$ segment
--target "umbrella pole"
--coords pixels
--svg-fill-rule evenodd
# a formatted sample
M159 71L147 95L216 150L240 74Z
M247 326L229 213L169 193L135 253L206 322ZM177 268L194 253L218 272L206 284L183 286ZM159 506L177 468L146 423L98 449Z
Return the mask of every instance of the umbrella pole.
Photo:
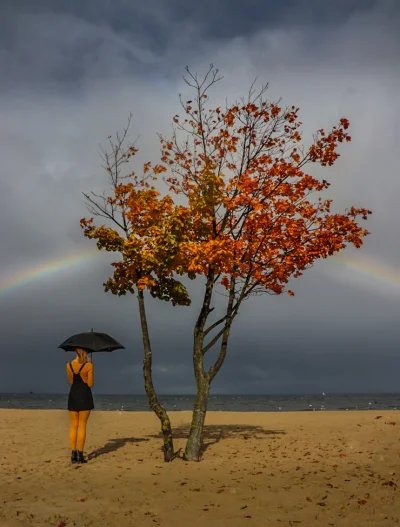
M92 356L92 352L90 354L91 362L93 365ZM93 328L91 328L91 332L93 333Z

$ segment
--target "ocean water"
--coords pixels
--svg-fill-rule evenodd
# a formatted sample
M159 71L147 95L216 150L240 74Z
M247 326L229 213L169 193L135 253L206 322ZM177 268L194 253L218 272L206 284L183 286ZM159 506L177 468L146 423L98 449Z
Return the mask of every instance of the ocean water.
M344 411L359 410L400 410L400 394L328 394L306 395L210 395L208 410L212 411L253 412L324 411L340 410ZM0 408L15 409L67 409L67 394L7 394L0 394ZM111 411L146 411L150 410L147 397L143 395L106 395L94 394L95 406L96 410ZM167 395L158 397L160 402L168 411L177 411L192 410L195 396L185 395Z

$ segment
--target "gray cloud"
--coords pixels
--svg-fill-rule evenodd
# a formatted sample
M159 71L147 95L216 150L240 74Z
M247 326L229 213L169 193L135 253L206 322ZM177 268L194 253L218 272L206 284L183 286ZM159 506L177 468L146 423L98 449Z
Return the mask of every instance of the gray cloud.
M49 273L1 294L17 274L72 253L81 253L93 247L80 233L79 219L87 214L81 192L106 189L106 180L101 170L97 146L125 125L129 111L133 111L132 138L140 134L137 163L158 159L159 146L156 132L168 133L172 116L180 110L177 93L190 96L181 78L186 64L201 74L213 61L225 77L212 91L215 104L223 104L226 96L231 101L245 93L256 75L261 82L270 81L269 98L300 106L306 144L319 127L331 128L342 115L350 119L353 142L343 147L338 163L331 169L308 168L333 182L328 194L338 211L353 204L373 209L374 215L367 223L372 233L361 251L347 251L353 262L351 268L342 261L322 261L292 284L296 298L266 296L248 300L235 324L226 364L214 383L214 393L246 393L397 390L395 372L400 365L396 355L395 316L399 293L397 214L400 185L397 175L396 118L400 114L399 79L399 3L392 1L304 2L237 2L199 3L150 1L137 6L124 0L115 2L31 1L3 1L4 16L0 24L0 103L1 125L0 158L0 316L2 331L0 391L66 391L62 362L65 356L55 348L69 334L94 327L111 333L125 343L128 350L96 358L96 389L101 393L144 393L141 373L142 349L135 297L116 298L102 292L102 283L110 273L111 256L102 254L53 274ZM192 327L201 298L202 282L189 283L193 299L192 308L177 308L149 299L148 310L154 353L156 386L163 393L190 393ZM216 296L217 313L224 299ZM368 265L369 273L361 273L361 265Z

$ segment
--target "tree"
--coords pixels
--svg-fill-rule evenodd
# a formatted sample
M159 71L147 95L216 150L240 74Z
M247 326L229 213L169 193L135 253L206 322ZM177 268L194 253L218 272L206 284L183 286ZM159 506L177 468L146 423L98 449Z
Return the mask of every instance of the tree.
M280 107L280 101L270 103L264 99L268 84L256 93L253 83L246 98L222 109L207 109L208 91L219 79L218 72L212 65L201 82L187 67L186 83L195 91L194 101L181 102L185 113L183 121L175 115L172 139L160 138L162 149L161 164L152 168L155 175L170 171L169 176L163 180L168 184L169 192L163 199L152 186L138 192L133 184L117 188L115 199L124 204L125 213L134 227L126 242L114 245L115 231L105 231L104 227L96 228L91 221L81 220L85 235L98 240L99 247L122 251L123 260L114 264L115 272L107 287L118 295L132 290L133 284L148 289L153 296L176 303L189 304L188 294L182 283L176 280L177 275L186 275L190 278L204 276L205 282L203 302L194 328L193 363L197 389L190 430L184 456L188 460L199 460L201 456L204 424L211 384L225 360L231 327L243 301L254 295L265 292L271 294L294 293L286 288L289 280L298 277L319 258L327 258L350 244L359 248L368 232L357 223L358 218L366 220L371 210L353 207L343 213L332 213L331 208L332 199L313 198L314 193L326 191L330 184L304 172L306 163L318 163L322 166L332 166L339 156L337 152L338 143L352 140L347 132L350 123L344 118L327 134L322 128L314 135L312 144L305 150L299 146L301 138L297 107ZM210 321L213 295L220 286L225 289L227 298L225 312L218 320ZM218 358L207 371L204 366L204 356L219 343ZM172 195L183 195L186 205L175 205ZM182 142L178 137L182 132L186 135Z
M123 174L121 169L137 152L134 143L125 145L132 116L130 114L127 126L121 136L117 134L115 143L109 135L110 152L101 148L103 164L103 168L107 171L113 196L100 195L93 193L84 195L89 211L95 216L104 218L116 228L102 226L98 228L93 228L93 218L89 220L82 219L81 223L85 236L97 239L97 248L122 253L123 265L115 264L115 280L110 279L104 284L105 290L120 296L128 292L133 293L136 286L144 351L143 372L146 392L150 406L160 420L163 443L164 461L170 462L180 454L174 451L171 423L167 411L159 402L152 378L152 352L147 320L144 295L143 290L151 285L150 273L155 272L154 257L146 251L147 239L148 235L156 237L158 233L160 252L167 243L171 232L179 231L179 208L174 207L171 199L167 196L161 200L157 200L157 194L150 186L148 181L161 171L161 167L155 167L151 172L149 163L145 165L142 176L137 178L134 172ZM168 265L166 261L159 266L160 277L157 290L154 286L151 291L153 296L172 301L174 305L187 305L189 302L186 291L177 281L171 281L163 270ZM117 283L125 283L125 287L119 287Z

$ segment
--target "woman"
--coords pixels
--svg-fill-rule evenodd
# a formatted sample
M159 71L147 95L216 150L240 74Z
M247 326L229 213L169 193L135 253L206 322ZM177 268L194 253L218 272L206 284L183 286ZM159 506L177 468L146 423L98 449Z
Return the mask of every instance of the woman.
M83 452L86 436L86 425L91 411L94 407L93 398L91 388L94 383L93 366L89 361L87 351L76 347L76 358L67 364L67 375L69 383L71 386L68 399L68 407L70 418L70 431L69 436L72 453L71 458L71 463L87 463L83 456Z

